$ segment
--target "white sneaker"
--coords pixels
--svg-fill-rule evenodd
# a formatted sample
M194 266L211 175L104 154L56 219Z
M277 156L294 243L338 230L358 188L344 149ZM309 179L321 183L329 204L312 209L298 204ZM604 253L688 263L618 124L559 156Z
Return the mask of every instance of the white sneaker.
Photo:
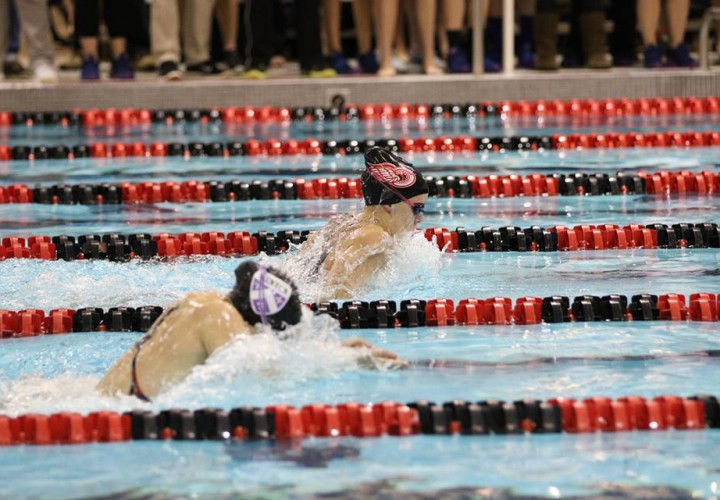
M53 65L44 60L40 60L33 63L33 80L38 83L53 84L58 82L58 75Z

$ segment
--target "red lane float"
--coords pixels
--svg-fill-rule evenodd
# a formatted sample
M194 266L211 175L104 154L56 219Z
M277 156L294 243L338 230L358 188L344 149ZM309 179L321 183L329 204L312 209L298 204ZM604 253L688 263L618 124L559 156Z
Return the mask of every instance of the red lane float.
M48 415L26 414L15 417L0 416L0 445L42 445L122 442L132 440L242 440L255 439L299 440L311 437L362 437L430 435L500 435L530 433L578 433L712 429L720 428L720 406L716 397L703 395L686 398L665 394L651 399L635 396L616 398L592 397L581 400L569 398L554 398L547 401L524 399L509 403L493 400L475 402L452 401L437 405L431 402L421 401L405 404L387 401L371 404L349 402L336 405L312 404L298 408L288 405L272 405L264 408L244 407L229 410L215 409L188 410L174 409L154 413L141 410L123 413L101 411L83 415L67 412Z

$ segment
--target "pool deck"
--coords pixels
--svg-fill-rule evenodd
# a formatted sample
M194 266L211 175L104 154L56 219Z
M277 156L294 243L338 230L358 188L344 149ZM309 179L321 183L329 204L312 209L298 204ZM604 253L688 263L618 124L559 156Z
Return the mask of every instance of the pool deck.
M56 85L40 85L20 79L8 79L0 84L0 111L64 111L80 108L115 108L184 109L247 105L328 106L335 95L342 94L349 103L459 103L525 99L622 98L720 95L720 69L707 71L667 69L651 71L639 68L617 68L608 71L568 70L557 72L517 71L513 74L463 75L442 75L438 76L408 75L386 78L360 75L327 79L312 79L300 77L294 72L277 73L265 80L249 80L238 77L190 77L178 82L166 82L156 77L154 73L140 73L137 80L130 82L105 81L89 83L78 81L76 72L62 72L60 83Z

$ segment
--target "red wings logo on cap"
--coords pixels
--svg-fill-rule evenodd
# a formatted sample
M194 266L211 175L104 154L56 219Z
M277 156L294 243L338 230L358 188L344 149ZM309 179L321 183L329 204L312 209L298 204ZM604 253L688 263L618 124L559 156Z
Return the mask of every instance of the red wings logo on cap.
M406 188L415 184L416 180L416 173L411 169L401 165L396 165L389 163L368 165L367 167L371 175L381 182L397 188Z

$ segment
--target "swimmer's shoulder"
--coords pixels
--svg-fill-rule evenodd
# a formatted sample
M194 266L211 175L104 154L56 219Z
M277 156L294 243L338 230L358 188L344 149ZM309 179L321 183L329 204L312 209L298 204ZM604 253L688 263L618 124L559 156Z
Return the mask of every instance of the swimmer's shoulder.
M359 244L371 246L375 246L385 244L390 237L386 231L380 226L376 224L368 223L358 228L353 234L353 244Z

